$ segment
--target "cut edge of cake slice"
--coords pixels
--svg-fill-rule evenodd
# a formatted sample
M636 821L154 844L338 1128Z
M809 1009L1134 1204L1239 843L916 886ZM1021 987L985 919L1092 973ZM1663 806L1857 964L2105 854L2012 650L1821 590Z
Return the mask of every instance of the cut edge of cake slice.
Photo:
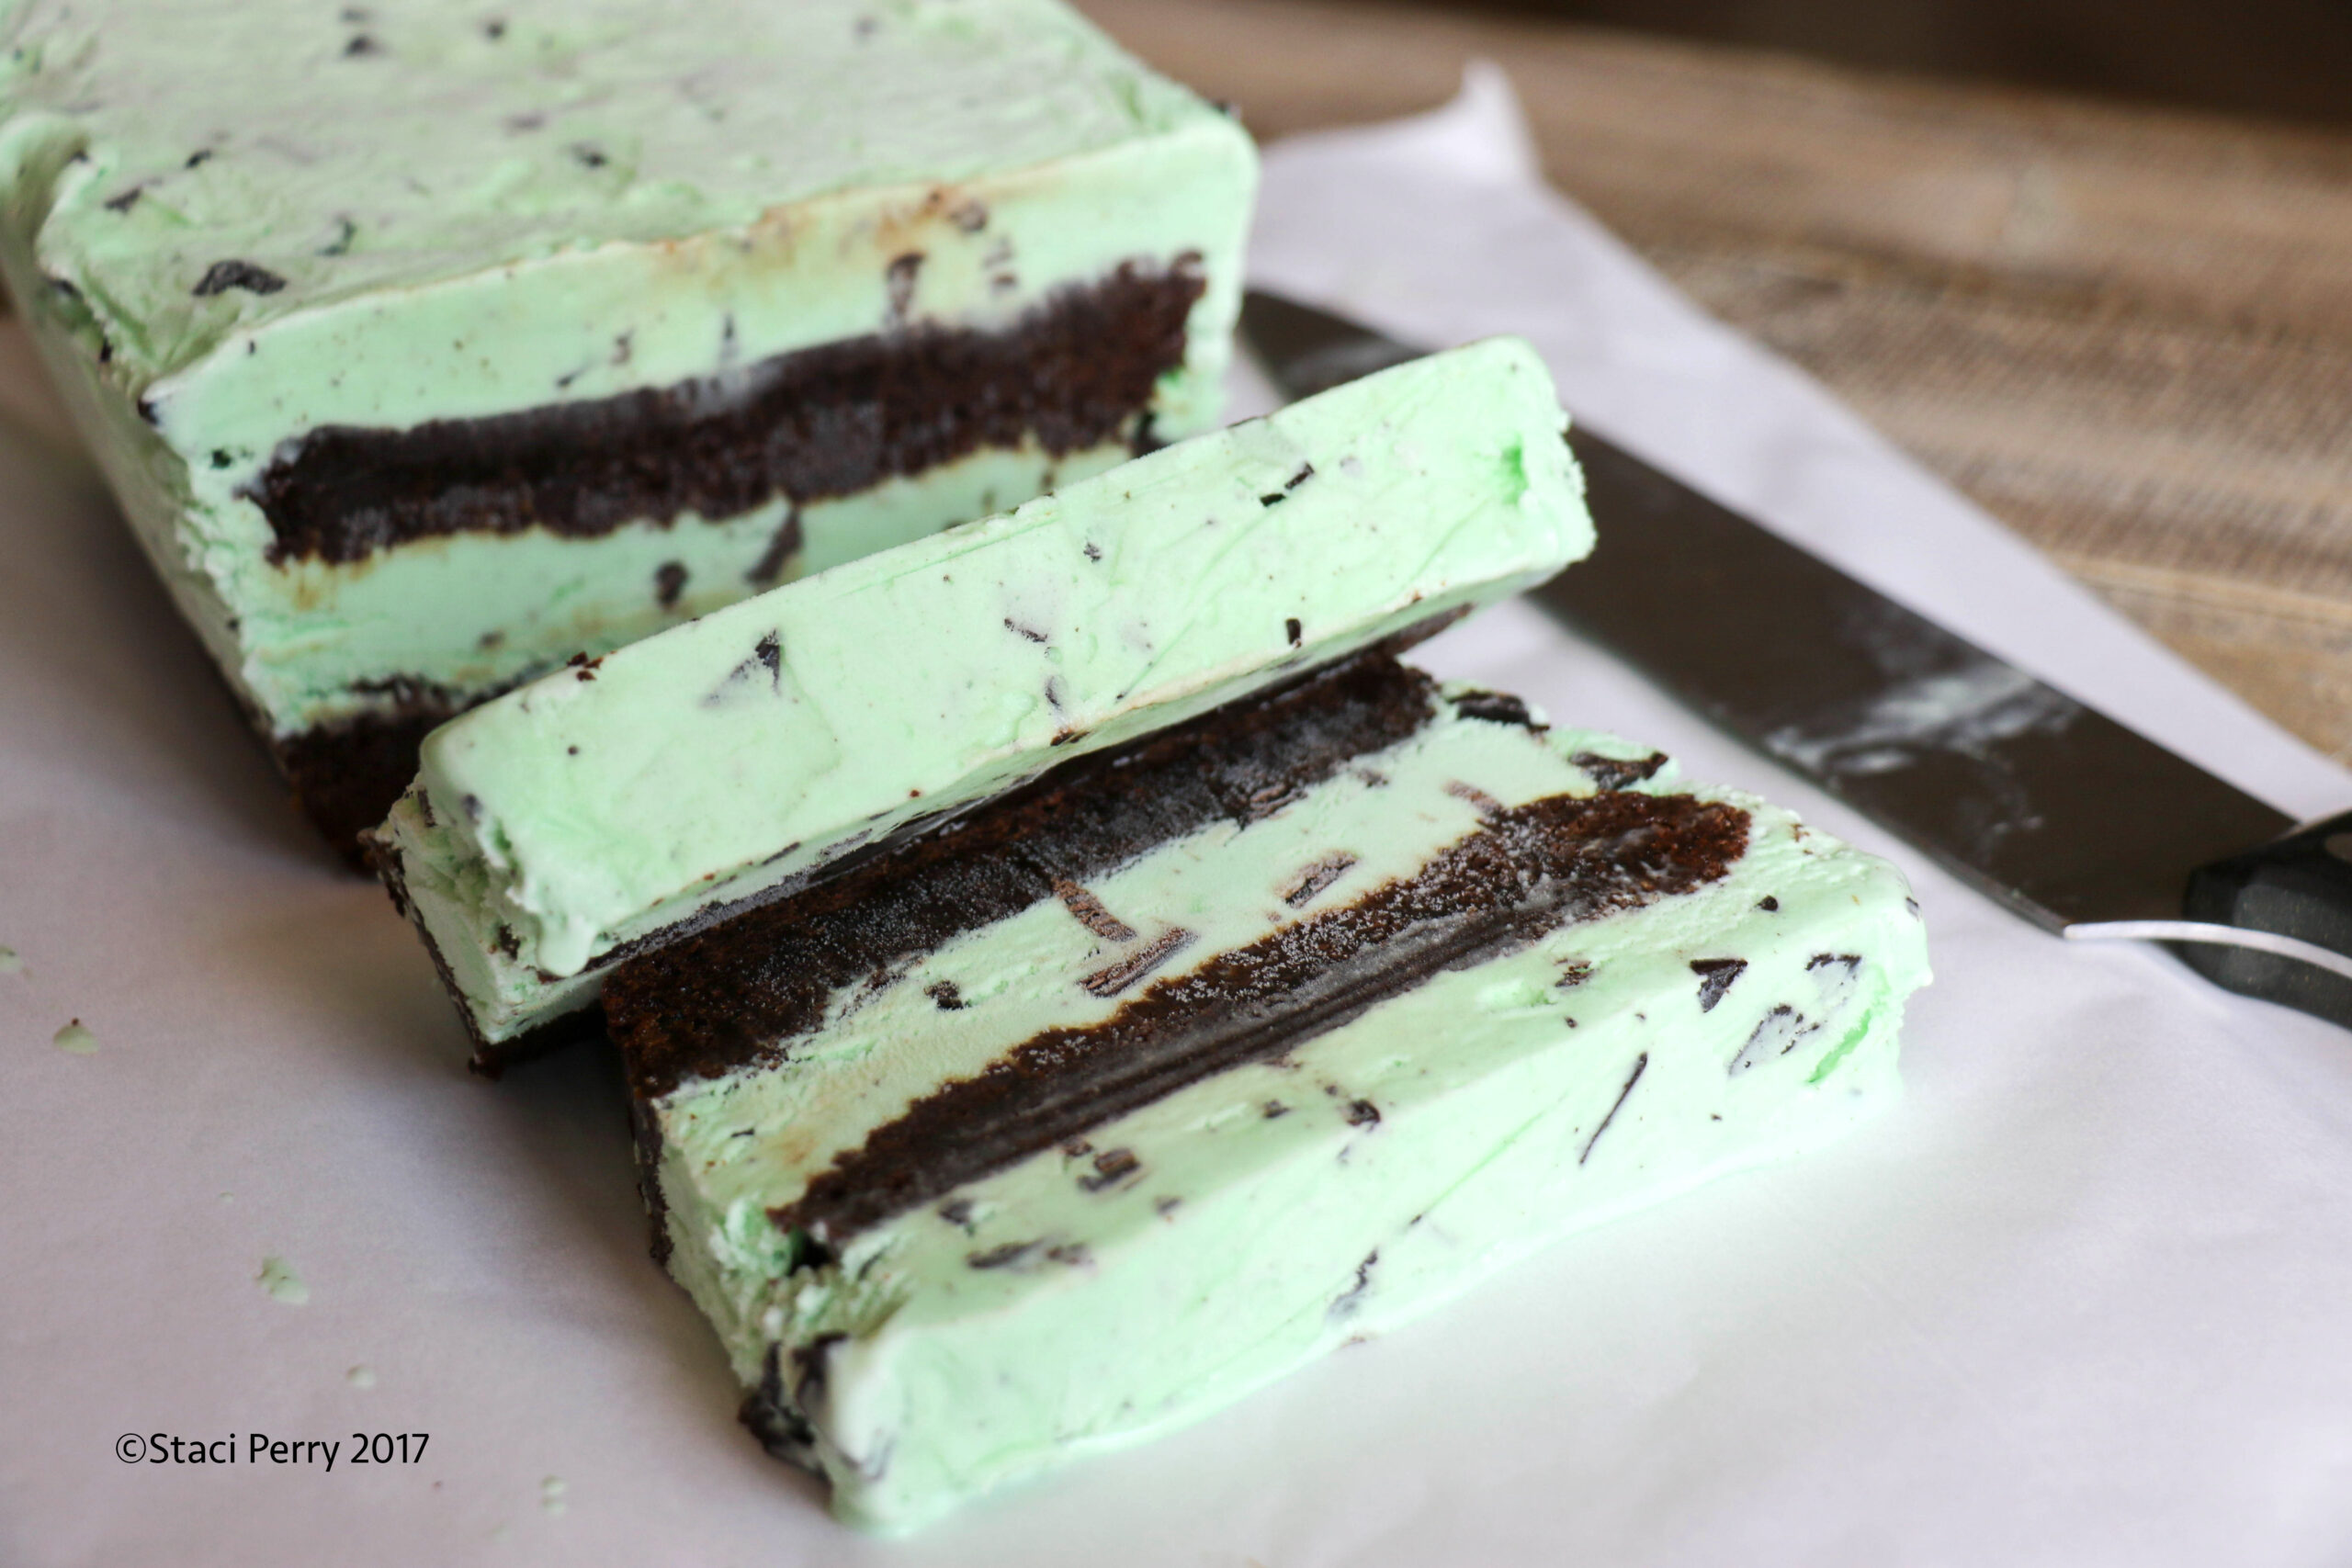
M1401 366L1239 425L1166 448L999 516L854 561L540 681L465 715L427 739L419 776L377 836L379 868L427 941L485 1058L531 1049L526 1037L591 1004L609 966L749 901L781 896L839 860L951 818L1067 759L1119 743L1376 642L1412 637L1546 578L1589 550L1593 533L1548 372L1523 342L1498 338Z
M1337 1344L1410 1320L1533 1247L1746 1167L1816 1148L1892 1098L1903 999L1928 977L1923 930L1900 873L1747 795L1681 784L1667 759L1604 735L1544 729L1522 705L1365 656L1306 686L1228 705L1126 756L1076 762L941 835L628 965L611 982L606 1010L628 1069L657 1254L712 1321L747 1392L743 1417L772 1450L826 1477L843 1519L897 1532L1002 1483L1194 1420Z

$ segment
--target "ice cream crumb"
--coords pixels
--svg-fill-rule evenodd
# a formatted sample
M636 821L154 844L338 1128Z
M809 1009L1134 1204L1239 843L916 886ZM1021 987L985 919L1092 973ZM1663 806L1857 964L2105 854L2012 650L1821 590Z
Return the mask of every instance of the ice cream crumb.
M57 1031L53 1037L53 1043L60 1051L77 1055L88 1055L96 1054L98 1047L94 1034L76 1018Z
M21 974L26 966L21 956L15 949L0 945L0 975Z
M376 1385L377 1377L372 1368L365 1364L358 1364L350 1368L346 1374L346 1380L351 1386L359 1389L371 1389Z
M566 1509L565 1495L568 1485L560 1476L548 1475L541 1483L541 1506L548 1515L561 1515Z
M306 1304L310 1296L310 1289L287 1259L277 1256L265 1257L255 1280L274 1299L285 1304L295 1306Z
M230 1204L235 1201L234 1192L223 1190L219 1195L219 1201L225 1204Z

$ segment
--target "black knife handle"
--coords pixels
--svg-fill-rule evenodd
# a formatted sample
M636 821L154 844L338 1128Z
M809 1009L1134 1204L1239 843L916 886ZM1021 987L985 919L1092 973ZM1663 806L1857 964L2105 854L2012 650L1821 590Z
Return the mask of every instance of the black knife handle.
M2352 958L2352 811L2303 828L2256 849L2205 865L2191 875L2183 912L2192 920L2266 932L2307 942ZM2255 949L2208 942L2173 943L2177 954L2205 977L2227 989L2289 1006L2342 1025L2352 1026L2352 979L2299 960Z

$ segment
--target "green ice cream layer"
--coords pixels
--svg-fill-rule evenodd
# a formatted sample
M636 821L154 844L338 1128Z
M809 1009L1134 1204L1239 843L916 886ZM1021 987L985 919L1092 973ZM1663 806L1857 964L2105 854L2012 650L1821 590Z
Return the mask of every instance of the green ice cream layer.
M748 1066L687 1082L649 1103L672 1269L718 1329L738 1376L775 1410L766 1435L830 1479L836 1513L868 1529L901 1530L1000 1483L1194 1419L1349 1338L1401 1325L1541 1244L1736 1169L1818 1146L1894 1096L1903 998L1928 978L1923 933L1901 874L1748 795L1676 784L1669 765L1631 790L1731 803L1751 814L1747 849L1719 882L1565 926L1501 956L1448 970L1274 1057L1232 1066L816 1251L773 1215L924 1095L978 1079L1046 1032L1095 1026L1138 1001L1135 991L1102 998L1086 981L1170 926L1195 936L1152 976L1168 983L1412 874L1506 807L1596 791L1586 764L1638 750L1594 733L1535 733L1450 709L1424 729L1244 828L1227 821L1157 848L1085 889L1131 936L1110 941L1056 897L958 938L835 1003L822 1028ZM1302 904L1284 898L1315 868L1344 863Z
M640 0L345 8L286 0L230 7L22 0L0 11L0 266L140 536L217 659L280 735L378 703L361 685L397 675L474 692L665 624L643 567L690 555L704 603L741 596L777 517L737 519L707 542L695 517L637 525L605 573L592 541L469 536L417 541L356 562L269 561L272 529L244 491L291 439L322 425L394 430L671 386L804 348L923 321L996 331L1059 289L1195 254L1207 288L1192 311L1182 365L1162 379L1150 411L1161 435L1196 431L1215 417L1255 174L1249 139L1226 115L1141 67L1055 0L818 0L673 8ZM965 519L976 491L1024 500L1051 467L1035 459L913 502L924 527ZM854 540L866 524L855 499L829 503L835 535ZM896 541L910 525L884 504L866 548Z
M425 742L421 776L383 829L410 904L483 1043L505 1041L593 998L601 957L708 908L798 882L845 852L1003 791L1048 766L1193 716L1272 678L1541 581L1589 549L1593 537L1549 375L1525 344L1502 338L1398 367L1233 428L1161 450L1001 516L906 545L789 585L522 689L446 725Z
M357 566L301 559L270 570L297 601L333 606L332 618L248 619L243 682L286 733L384 705L387 673L422 679L464 699L545 673L575 653L603 654L775 586L992 513L1128 459L1132 451L1124 441L1057 457L1035 447L984 449L907 477L891 477L853 495L794 506L781 499L719 521L684 515L673 523L638 522L597 537L571 537L536 528L515 535L463 534L413 541ZM799 550L776 559L775 540L787 527L798 534Z

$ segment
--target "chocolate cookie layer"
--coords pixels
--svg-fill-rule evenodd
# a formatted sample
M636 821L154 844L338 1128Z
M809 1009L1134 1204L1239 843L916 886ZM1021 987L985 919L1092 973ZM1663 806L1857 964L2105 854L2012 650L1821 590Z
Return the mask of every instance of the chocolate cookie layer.
M1221 1070L1281 1055L1445 971L1474 966L1565 925L1690 890L1723 877L1745 852L1750 818L1740 807L1679 795L1606 794L1592 797L1554 796L1493 813L1487 826L1442 852L1415 875L1381 886L1352 903L1213 959L1193 972L1151 985L1100 1025L1053 1030L1023 1042L977 1076L944 1085L812 1179L801 1199L771 1213L774 1223L830 1243L950 1192ZM1357 1120L1377 1122L1378 1111L1363 1103Z
M268 743L276 763L292 787L297 807L354 871L368 872L359 835L379 825L416 773L420 744L431 730L471 704L496 694L485 692L468 702L435 685L402 682L387 710L361 714Z
M1122 436L1136 440L1157 380L1183 361L1187 316L1205 287L1194 255L1163 270L1130 262L1094 284L1063 289L1001 331L919 325L775 356L741 369L665 387L480 419L432 421L405 430L325 426L302 436L266 468L245 493L262 508L275 535L270 559L348 563L414 539L464 533L512 534L534 527L590 538L641 520L734 517L782 495L797 503L855 493L888 477L910 475L983 448L1033 440L1057 457Z

